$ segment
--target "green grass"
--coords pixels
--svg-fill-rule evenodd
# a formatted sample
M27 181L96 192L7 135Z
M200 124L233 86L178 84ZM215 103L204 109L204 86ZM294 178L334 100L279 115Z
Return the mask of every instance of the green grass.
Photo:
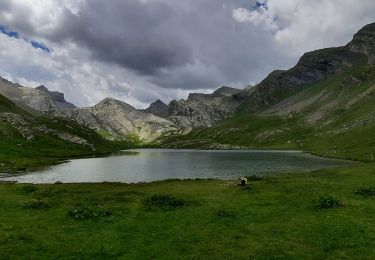
M6 98L2 95L0 93L0 113L5 113L3 112L12 113L23 114L27 114L26 112L19 108L11 101Z
M7 259L22 258L106 259L110 258L135 259L318 259L370 259L375 253L375 198L357 193L362 190L367 194L367 190L375 185L375 165L355 166L355 168L328 170L297 174L284 174L250 182L249 186L241 187L235 185L236 181L203 180L169 181L130 185L113 183L95 184L28 185L0 184L0 246L1 258Z
M133 138L128 141L114 142L107 141L101 135L86 127L78 124L72 121L47 117L40 117L34 116L19 108L11 101L0 95L0 113L10 113L22 115L27 125L25 128L32 130L33 128L44 127L60 133L67 133L84 139L94 147L77 144L63 140L57 137L55 133L40 133L36 134L34 139L28 140L21 135L13 126L5 121L0 121L0 172L16 172L20 171L33 170L49 165L58 163L69 158L102 155L118 150L139 145L139 143Z
M89 129L78 125L72 122L59 121L55 121L45 118L35 118L34 121L35 126L41 125L45 125L52 129L78 136L85 139L90 143L94 145L94 150L90 147L69 142L58 138L52 134L44 134L36 136L34 140L28 140L24 138L13 128L5 123L0 122L0 172L5 171L9 172L18 171L33 170L48 165L54 164L69 158L102 155L131 146L131 144L126 142L110 142L103 139L100 135ZM5 134L1 136L2 128Z
M307 151L324 156L373 162L375 154L375 92L370 92L365 96L360 96L375 87L375 73L372 67L361 61L350 69L308 86L301 87L299 92L287 92L284 97L279 96L280 100L297 95L298 99L290 102L300 102L320 94L320 98L298 111L285 116L270 115L265 112L273 106L269 105L256 113L249 114L243 111L233 117L218 123L213 127L196 129L185 135L168 137L162 140L162 147L173 147L210 149L226 145L231 145L237 148L295 149ZM332 104L332 107L328 106L322 113L321 117L315 122L308 122L312 117L328 104ZM358 97L362 98L357 102L353 102L349 109L345 106Z

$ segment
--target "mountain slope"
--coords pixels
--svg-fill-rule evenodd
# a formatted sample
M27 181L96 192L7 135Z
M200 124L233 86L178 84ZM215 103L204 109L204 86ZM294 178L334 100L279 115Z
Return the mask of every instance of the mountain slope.
M90 155L104 153L129 146L129 144L123 143L111 143L105 140L98 134L94 131L88 128L69 120L37 116L32 115L18 107L13 102L1 95L0 96L0 172L33 169L38 166L47 165L58 162L62 158L66 157Z
M295 67L287 71L276 71L272 73L256 87L245 90L234 97L243 103L239 106L237 115L213 127L197 129L184 136L175 136L164 139L164 147L197 147L201 148L250 147L259 147L301 149L315 152L326 156L337 157L342 157L367 161L373 161L375 153L375 71L374 67L375 33L375 23L365 27L354 36L353 41L344 47L325 49L312 52L304 55Z
M22 110L22 109L18 107L11 101L6 98L2 95L0 93L0 113L6 113L4 112L13 113L22 114L26 113L26 112Z
M106 99L92 107L84 108L77 108L72 104L66 101L63 93L50 91L44 86L40 86L34 89L21 86L0 78L0 94L2 94L16 105L26 111L36 116L46 116L60 120L67 121L74 121L95 131L107 139L113 141L138 142L138 141L147 142L151 142L160 136L172 131L177 130L176 126L168 120L145 112L139 111L124 102L119 101L112 99Z
M81 124L85 125L101 134L108 139L113 140L137 140L149 142L153 141L161 135L177 130L176 126L171 122L163 118L147 113L142 112L137 110L133 107L124 102L113 99L107 98L96 105L88 108L80 108L68 111L66 117Z
M173 101L171 102L168 109L169 119L182 129L190 130L196 128L213 126L218 122L231 116L232 116L239 103L233 98L233 94L241 92L239 91L241 90L228 87L221 87L211 94L191 93L187 100Z
M36 115L40 115L44 113L58 113L60 110L48 94L38 89L24 87L18 84L13 83L2 78L0 78L0 94L4 96L13 102L18 106L32 114Z
M165 118L166 118L169 116L168 109L168 105L167 105L162 101L159 98L158 100L152 103L148 108L144 110L144 112L153 114L160 117Z
M62 93L55 91L50 91L44 86L42 85L36 88L36 89L41 91L45 93L51 97L54 102L59 108L64 110L67 109L73 109L77 107L71 103L66 101L63 93Z

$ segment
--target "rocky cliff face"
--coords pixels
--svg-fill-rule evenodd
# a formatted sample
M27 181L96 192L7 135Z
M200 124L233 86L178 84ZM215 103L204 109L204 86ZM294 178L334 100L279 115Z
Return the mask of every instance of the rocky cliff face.
M175 125L170 121L152 114L139 111L133 107L123 102L112 99L106 99L93 107L85 108L77 108L72 104L66 101L63 93L49 91L46 87L42 86L34 89L15 84L4 79L0 79L0 93L12 101L20 107L35 115L47 115L53 117L62 118L66 120L72 120L78 123L86 126L96 131L108 139L114 140L125 139L138 139L148 142L152 141L161 135L177 129Z
M168 105L167 105L159 99L158 100L152 103L147 109L143 110L144 112L153 114L160 117L164 118L168 118L169 114L168 113Z
M188 129L212 126L215 122L222 120L232 115L239 103L232 97L232 95L240 92L241 90L227 87L222 87L211 94L206 94L194 93L190 94L187 100L173 101L170 104L168 109L169 119L181 128Z
M137 138L144 141L149 142L154 140L163 134L177 130L176 126L171 122L167 120L148 113L144 113L125 103L114 99L107 98L91 108L78 108L67 112L68 117L97 131L107 138L110 139L120 139Z
M0 78L0 93L7 98L14 102L19 106L29 112L33 114L48 113L58 113L60 109L59 108L48 94L38 89L24 87L18 84L13 83L4 79Z
M259 84L253 88L247 89L235 97L246 104L246 111L255 112L261 108L278 102L290 93L301 90L306 87L320 80L325 79L333 75L351 67L361 59L361 54L355 53L343 47L338 48L332 48L314 51L304 54L296 66L289 70L285 71L278 70L271 73Z
M51 97L51 98L57 107L64 110L67 109L71 109L76 108L76 106L66 101L63 93L55 91L50 91L44 86L42 85L36 88L36 89L41 91Z
M375 65L375 23L374 23L367 25L360 30L359 32L354 35L353 39L346 47L346 49L348 49L353 52L364 54L368 57L369 64L371 65Z
M323 49L304 54L295 67L286 71L274 71L259 84L252 88L245 90L235 97L244 103L245 111L254 112L266 106L277 103L290 93L302 90L309 85L350 68L364 59L362 58L367 58L370 65L375 65L375 24L371 24L366 26L357 33L349 44L343 47Z

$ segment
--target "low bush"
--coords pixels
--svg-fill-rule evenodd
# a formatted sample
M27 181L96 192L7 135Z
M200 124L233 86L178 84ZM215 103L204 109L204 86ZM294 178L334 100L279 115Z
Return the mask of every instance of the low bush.
M183 200L184 199L179 199L171 195L168 194L164 195L154 195L145 199L144 203L147 209L175 209L180 208L187 205L187 201Z
M222 218L231 218L235 217L235 216L234 212L227 210L223 209L219 209L216 213L216 216Z
M25 185L21 187L20 186L20 191L23 193L29 194L34 192L38 190L38 189L36 185Z
M32 200L28 200L22 203L22 208L25 209L33 209L38 210L47 209L51 207L49 203L47 201L39 199L30 199Z
M251 175L253 176L248 176L246 177L248 181L259 181L263 180L263 178L255 175Z
M320 209L329 209L343 207L343 203L340 201L330 197L322 197L320 198L319 198L317 206Z
M39 190L35 193L37 196L46 197L52 197L64 191L60 190L59 190L51 188L47 188L45 189Z
M366 197L368 197L375 196L375 187L370 187L366 188L363 188L355 191L356 196L357 195L360 195Z
M97 204L89 203L81 203L79 204L78 204L73 208L69 210L68 215L72 218L76 220L85 220L96 219L102 217L107 217L112 216L112 212L106 209L102 206Z

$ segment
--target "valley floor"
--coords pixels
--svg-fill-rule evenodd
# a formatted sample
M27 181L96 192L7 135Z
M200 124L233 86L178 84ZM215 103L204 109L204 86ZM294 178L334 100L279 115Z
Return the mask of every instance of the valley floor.
M236 186L234 181L205 180L167 181L132 185L111 183L95 184L56 184L52 185L0 184L0 259L27 258L38 259L42 258L95 259L115 258L132 259L285 259L369 259L375 255L375 164L366 164L344 169L322 170L309 173L285 174L250 181L250 185L243 187Z

